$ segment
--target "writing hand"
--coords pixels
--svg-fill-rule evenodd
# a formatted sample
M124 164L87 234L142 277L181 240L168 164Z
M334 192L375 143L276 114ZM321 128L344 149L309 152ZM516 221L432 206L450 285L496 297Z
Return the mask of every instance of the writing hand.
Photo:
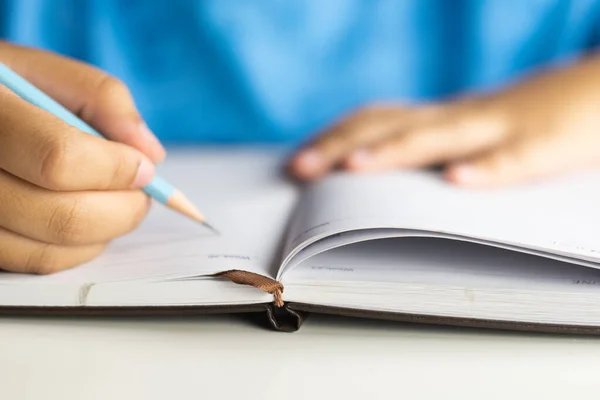
M0 87L0 267L5 270L29 273L50 273L77 265L98 255L110 240L135 228L147 213L150 201L139 189L148 183L154 175L154 163L164 158L164 150L143 124L126 87L116 80L90 66L46 52L0 43L0 60L114 141L109 141L82 132L20 98L5 87Z

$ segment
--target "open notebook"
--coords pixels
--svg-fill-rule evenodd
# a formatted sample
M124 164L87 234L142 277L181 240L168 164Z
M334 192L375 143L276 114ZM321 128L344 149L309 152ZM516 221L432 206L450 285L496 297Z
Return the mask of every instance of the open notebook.
M173 152L160 173L184 190L222 233L219 237L159 205L154 207L147 219L138 230L113 242L102 256L90 263L71 270L46 276L0 273L0 306L3 313L140 314L239 312L266 311L277 329L298 329L306 311L423 322L501 328L600 334L600 173L589 173L499 190L466 190L446 184L435 171L406 171L359 175L336 174L318 183L300 188L286 179L282 171L283 151L239 148Z

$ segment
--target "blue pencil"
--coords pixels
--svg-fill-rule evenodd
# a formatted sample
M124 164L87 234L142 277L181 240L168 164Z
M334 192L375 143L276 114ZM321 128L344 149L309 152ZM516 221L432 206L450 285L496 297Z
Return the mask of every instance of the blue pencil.
M32 104L49 112L60 119L84 132L100 137L104 137L83 121L57 102L5 65L0 62L0 83L11 90L20 97ZM189 200L178 190L162 178L155 176L152 182L142 189L146 194L163 204L201 223L217 233L215 228L208 224L205 218Z

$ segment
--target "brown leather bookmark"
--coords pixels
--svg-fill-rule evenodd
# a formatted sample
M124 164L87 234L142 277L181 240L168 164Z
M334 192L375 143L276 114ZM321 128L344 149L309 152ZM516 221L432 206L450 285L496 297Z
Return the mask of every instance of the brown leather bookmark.
M253 286L265 292L272 294L274 297L274 305L281 308L284 304L282 296L284 288L282 284L271 278L258 274L240 270L230 270L215 274L214 276L216 277L228 279L237 284L248 285Z

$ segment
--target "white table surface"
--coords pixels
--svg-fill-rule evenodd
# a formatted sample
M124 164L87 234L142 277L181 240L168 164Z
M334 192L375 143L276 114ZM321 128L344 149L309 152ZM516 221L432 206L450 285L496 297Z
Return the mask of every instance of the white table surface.
M129 320L109 319L0 319L0 399L7 399L278 399L377 399L381 398L432 399L534 399L597 398L600 381L600 339L498 332L450 328L440 328L376 321L355 320L338 317L314 316L296 333L272 332L238 316L211 316L198 318Z

